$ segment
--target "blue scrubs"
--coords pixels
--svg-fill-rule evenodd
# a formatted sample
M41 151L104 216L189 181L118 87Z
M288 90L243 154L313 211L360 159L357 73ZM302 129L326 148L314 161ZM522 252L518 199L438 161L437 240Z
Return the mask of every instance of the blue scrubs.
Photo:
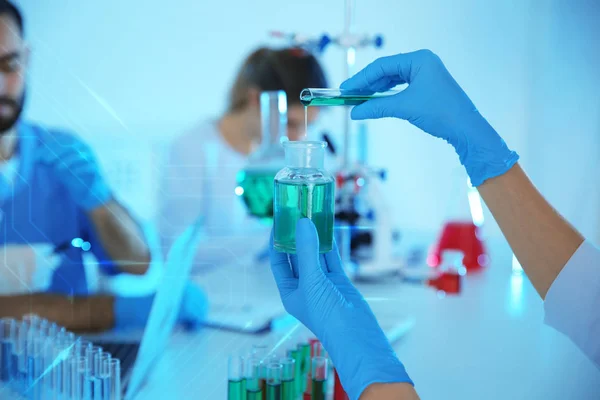
M18 142L15 155L19 158L18 170L12 189L6 181L0 181L0 243L7 244L49 243L60 249L62 261L54 273L49 292L71 295L84 295L88 293L82 258L83 249L71 246L72 239L79 238L92 244L90 250L99 261L101 272L109 274L117 273L115 266L110 260L102 246L91 222L84 211L78 207L58 178L53 167L41 161L43 153L48 150L44 144L56 141L74 143L80 139L67 133L54 131L30 124L21 122L18 126Z

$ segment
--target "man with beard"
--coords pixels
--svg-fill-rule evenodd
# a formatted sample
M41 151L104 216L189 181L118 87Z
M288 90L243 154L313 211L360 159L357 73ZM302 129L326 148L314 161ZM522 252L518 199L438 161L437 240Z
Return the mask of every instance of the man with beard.
M20 119L25 97L25 80L29 51L23 39L23 19L18 9L7 0L0 0L0 244L0 317L19 317L32 312L73 330L105 330L113 327L138 326L145 324L154 297L128 298L105 296L87 296L87 285L82 260L83 251L91 251L98 260L101 272L111 275L121 273L141 275L147 271L150 261L150 252L139 227L127 211L113 197L91 149L76 136L27 123ZM190 284L186 289L180 319L187 323L197 322L205 312L206 301L200 289Z

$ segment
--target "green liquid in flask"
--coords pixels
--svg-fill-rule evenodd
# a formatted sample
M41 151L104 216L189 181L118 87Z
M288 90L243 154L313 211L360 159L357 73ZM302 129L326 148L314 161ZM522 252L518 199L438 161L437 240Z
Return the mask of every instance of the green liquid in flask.
M279 181L275 180L275 200L274 205L275 209L274 222L274 247L277 251L296 254L295 231L297 221L302 218L310 218L315 225L319 236L319 253L331 252L333 245L334 207L335 203L334 192L334 182L309 182Z
M273 218L273 182L277 171L265 169L248 169L238 173L238 185L243 189L242 198L250 214L256 217L263 218Z

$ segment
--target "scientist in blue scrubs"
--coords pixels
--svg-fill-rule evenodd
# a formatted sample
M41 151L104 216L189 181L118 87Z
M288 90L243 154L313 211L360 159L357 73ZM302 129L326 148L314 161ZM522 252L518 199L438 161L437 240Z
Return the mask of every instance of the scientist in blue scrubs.
M150 252L139 227L127 211L113 197L91 149L77 137L71 134L27 123L21 120L26 91L26 73L29 51L23 39L23 19L18 9L8 1L0 0L0 244L0 317L18 317L33 312L74 330L102 330L111 328L141 325L145 323L153 297L135 298L115 298L111 296L88 296L82 257L83 251L90 251L97 259L102 273L111 275L121 273L141 275L147 271L150 261ZM192 323L200 318L206 307L206 302L199 288L189 285L184 300L182 319Z
M427 49L378 59L343 84L342 89L375 92L385 91L399 84L408 84L408 88L394 96L371 100L354 108L351 115L356 120L391 117L406 120L430 135L444 140L453 146L473 185L477 187L532 283L544 301L545 323L566 335L600 369L600 250L578 232L552 208L534 186L518 163L519 156L509 148L501 137L479 112L436 55ZM352 400L390 399L415 400L418 396L404 367L394 352L365 300L345 275L337 249L323 255L318 254L319 243L315 227L309 219L302 219L296 225L297 256L271 251L271 266L286 310L296 317L320 339L335 365L343 386Z

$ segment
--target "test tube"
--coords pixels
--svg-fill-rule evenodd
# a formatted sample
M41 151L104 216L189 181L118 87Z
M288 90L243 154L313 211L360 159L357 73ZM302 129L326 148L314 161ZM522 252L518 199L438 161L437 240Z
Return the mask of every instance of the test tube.
M300 362L300 366L299 368L301 376L301 388L300 392L303 393L307 392L310 393L310 386L311 358L311 348L309 343L302 342L298 345L298 349Z
M67 398L70 400L90 400L86 397L85 390L85 381L89 374L87 357L78 356L74 356L68 359L68 367L66 373L68 375L70 382L68 386L69 388L69 393L63 393L63 398Z
M282 388L282 400L292 400L296 399L297 394L295 384L295 364L296 362L294 358L287 357L280 359L280 363L282 366L281 376Z
M269 363L266 368L266 396L267 400L282 400L281 386L281 382L282 364L278 363Z
M75 388L71 387L73 378L71 372L70 360L85 356L86 352L78 348L78 342L74 334L60 330L56 336L57 350L53 375L57 393L63 395L65 399L74 395Z
M58 398L73 394L71 389L73 377L71 375L70 366L70 360L77 359L80 355L75 353L74 344L70 339L65 336L61 336L53 341L53 358L51 361L54 366L52 376L53 384L52 382L53 391Z
M257 358L251 357L246 360L244 369L244 373L246 380L246 388L247 400L263 400L263 390L260 383L260 360Z
M102 353L100 358L99 365L99 372L97 377L100 383L100 388L95 394L96 396L94 400L104 400L108 398L108 394L110 390L111 382L111 370L110 368L112 356L108 353Z
M0 319L0 382L9 382L11 377L11 366L12 362L13 346L16 336L16 320L9 318Z
M84 391L87 397L85 398L94 399L98 390L101 390L99 386L100 382L97 377L100 371L100 366L99 364L103 350L100 346L92 346L88 347L86 356L88 363L88 371L89 373L85 381Z
M265 344L254 344L252 350L252 356L258 359L260 363L259 366L259 381L261 388L263 392L263 400L266 398L266 386L265 388L267 358L268 354L268 346Z
M310 400L325 400L326 396L327 383L328 373L328 365L327 358L323 357L314 357L312 360L311 377L312 375L312 391L311 389L312 399Z
M20 393L24 392L26 385L27 367L26 369L27 345L30 326L29 321L24 320L17 323L16 331L17 330L15 341L13 344L13 354L11 366L12 370L12 382L15 390Z
M302 90L300 96L301 103L305 106L352 106L359 105L369 100L382 97L386 97L395 95L401 92L401 90L391 90L384 92L374 93L369 91L351 90L346 90L330 88L308 88Z
M320 341L316 340L311 340L311 357L325 357L325 352L323 346Z
M244 371L244 361L243 357L237 356L230 356L228 360L228 400L244 400L246 397L246 393Z
M119 359L112 358L108 361L109 365L108 368L110 372L109 384L104 388L108 389L104 392L105 394L103 400L121 400L121 374L120 363Z
M38 315L34 314L27 314L22 317L21 321L26 323L31 327L35 329L39 328L42 322L42 320Z
M37 336L27 343L26 378L27 385L25 389L32 399L36 400L41 399L42 390L42 386L40 381L42 376L43 358L43 350L45 342L45 337Z
M47 322L49 323L42 323L40 326L40 333L45 336L54 338L57 335L59 328L57 324L52 322Z
M294 391L296 397L302 392L302 376L300 368L301 366L301 353L298 348L288 350L288 357L289 357L295 360L295 366L294 387Z
M45 340L43 349L42 353L43 361L44 374L42 378L42 385L47 398L53 399L55 394L54 389L55 385L54 380L57 372L55 368L61 364L56 361L54 353L54 345L56 338L47 337Z

